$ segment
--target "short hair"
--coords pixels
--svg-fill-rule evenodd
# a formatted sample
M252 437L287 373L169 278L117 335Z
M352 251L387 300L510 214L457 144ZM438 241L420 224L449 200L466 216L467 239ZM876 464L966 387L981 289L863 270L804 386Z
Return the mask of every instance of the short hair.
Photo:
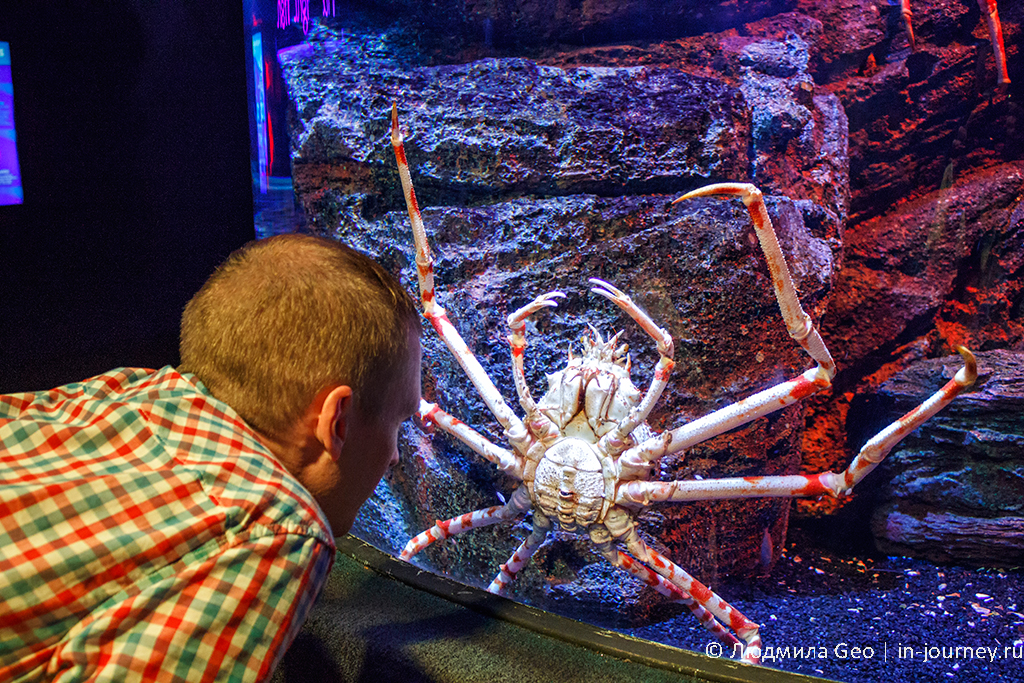
M280 435L305 413L319 391L333 383L352 386L355 406L368 415L378 415L410 349L412 335L422 331L416 303L393 276L366 255L330 239L300 234L286 234L251 242L231 254L187 304L182 315L180 338L181 372L192 372L214 396L231 406L249 425L268 436Z

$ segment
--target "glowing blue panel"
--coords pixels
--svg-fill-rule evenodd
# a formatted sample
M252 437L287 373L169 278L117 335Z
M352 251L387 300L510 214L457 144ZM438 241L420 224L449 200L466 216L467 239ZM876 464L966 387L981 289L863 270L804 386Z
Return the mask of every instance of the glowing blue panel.
M23 200L23 192L17 154L14 122L13 89L9 43L0 42L0 205L9 204L21 204Z

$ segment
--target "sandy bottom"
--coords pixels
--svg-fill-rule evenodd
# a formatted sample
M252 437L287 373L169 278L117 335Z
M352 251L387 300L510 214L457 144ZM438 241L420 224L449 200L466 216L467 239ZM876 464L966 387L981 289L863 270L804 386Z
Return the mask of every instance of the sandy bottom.
M747 616L761 624L766 666L848 682L984 681L1009 683L1024 680L1024 573L1020 568L982 569L935 565L925 561L899 557L860 558L822 549L821 529L802 528L798 524L791 526L787 547L769 577L741 582L722 582L712 588ZM627 634L717 656L717 645L687 612L669 620L637 628L616 630Z

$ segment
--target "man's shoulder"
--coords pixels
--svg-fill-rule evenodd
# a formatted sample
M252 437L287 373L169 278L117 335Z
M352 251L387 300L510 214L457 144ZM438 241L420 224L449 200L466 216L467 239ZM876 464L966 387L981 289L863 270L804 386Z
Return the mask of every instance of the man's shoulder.
M230 406L212 396L196 377L168 366L158 369L118 368L88 379L46 391L0 396L0 445L31 455L48 471L64 470L70 459L82 459L78 472L151 472L162 471L200 483L212 503L225 509L229 519L275 531L315 536L332 545L325 518L312 497L273 456L256 434ZM75 445L91 443L88 453Z
M256 433L229 405L211 395L195 376L179 373L172 368L160 370L162 377L143 382L138 389L154 433L164 441L182 468L200 473L210 496L224 506L244 510L251 522L274 531L316 536L333 546L323 514L311 495L273 455Z
M143 368L117 368L90 378L42 391L23 392L0 395L0 419L39 418L62 419L65 408L90 402L100 403L121 401L156 384L164 384L169 388L181 388L182 382L188 384L187 380L168 366L160 371Z

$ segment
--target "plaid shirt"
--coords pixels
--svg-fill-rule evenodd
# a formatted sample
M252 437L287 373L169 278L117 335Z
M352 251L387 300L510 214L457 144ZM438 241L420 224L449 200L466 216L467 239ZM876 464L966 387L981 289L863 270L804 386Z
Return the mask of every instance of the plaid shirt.
M210 395L193 377L166 367L161 370L121 369L46 392L0 396L0 681L81 680L249 681L266 679L297 632L326 579L336 551L329 525L311 495L278 463L233 410Z

